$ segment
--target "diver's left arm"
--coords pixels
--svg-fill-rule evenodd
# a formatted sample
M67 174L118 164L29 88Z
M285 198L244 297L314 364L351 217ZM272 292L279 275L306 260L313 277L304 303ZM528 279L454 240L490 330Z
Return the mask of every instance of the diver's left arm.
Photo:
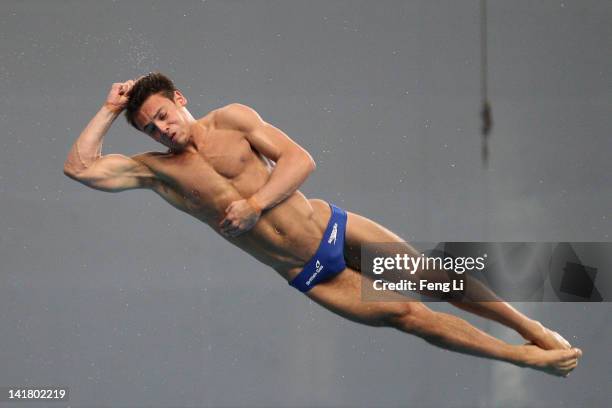
M226 218L220 223L221 231L234 236L252 228L263 210L271 208L278 204L293 194L306 179L316 166L310 154L279 129L264 121L253 109L241 104L232 104L218 110L216 115L217 121L225 125L239 129L244 132L246 138L253 148L276 163L268 181L254 194L249 199L232 202L226 211Z

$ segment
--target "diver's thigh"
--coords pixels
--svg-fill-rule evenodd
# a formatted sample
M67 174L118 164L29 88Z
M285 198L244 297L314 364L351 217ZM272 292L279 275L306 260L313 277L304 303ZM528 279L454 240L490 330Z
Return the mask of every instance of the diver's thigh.
M328 281L320 283L306 293L309 298L329 310L352 321L373 326L390 326L394 320L406 314L414 302L408 302L406 297L394 292L388 292L380 295L379 301L363 301L361 291L361 276L359 272L347 267L344 271Z

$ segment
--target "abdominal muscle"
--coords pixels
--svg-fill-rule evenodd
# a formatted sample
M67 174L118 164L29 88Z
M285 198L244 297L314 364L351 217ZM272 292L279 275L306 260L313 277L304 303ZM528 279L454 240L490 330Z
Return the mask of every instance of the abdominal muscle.
M289 281L296 276L315 253L318 248L332 211L325 201L314 199L308 200L299 192L295 192L292 196L276 206L264 212L254 227L250 230L237 237L227 239L259 260L273 268Z
M315 253L318 248L331 214L329 204L322 200L316 199L307 199L301 192L296 191L288 198L271 209L265 210L253 228L235 237L221 236L225 239L248 253L263 263L273 268L287 280L292 280ZM220 235L219 224L224 215L224 209L233 201L242 198L232 195L216 202L212 210L209 206L207 211L198 211L193 208L189 209L182 205L180 209L206 223Z

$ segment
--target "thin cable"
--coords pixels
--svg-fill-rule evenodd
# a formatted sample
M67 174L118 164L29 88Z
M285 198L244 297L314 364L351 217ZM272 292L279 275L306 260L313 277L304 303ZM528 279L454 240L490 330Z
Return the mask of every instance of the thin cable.
M486 168L488 165L489 154L488 143L488 137L492 129L492 112L488 97L488 73L487 38L487 0L480 0L480 26L481 30L480 34L481 56L481 98L482 102L481 115L482 125L481 129L482 141L482 147L481 151L482 163Z

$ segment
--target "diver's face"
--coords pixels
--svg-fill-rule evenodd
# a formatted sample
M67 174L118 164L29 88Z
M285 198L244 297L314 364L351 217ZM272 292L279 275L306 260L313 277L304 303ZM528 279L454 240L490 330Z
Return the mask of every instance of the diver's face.
M175 91L174 100L171 100L159 94L155 94L146 99L136 116L135 121L140 130L148 135L156 141L174 150L180 150L185 144L189 136L189 128L187 119L182 108L186 105L186 99L179 91Z

